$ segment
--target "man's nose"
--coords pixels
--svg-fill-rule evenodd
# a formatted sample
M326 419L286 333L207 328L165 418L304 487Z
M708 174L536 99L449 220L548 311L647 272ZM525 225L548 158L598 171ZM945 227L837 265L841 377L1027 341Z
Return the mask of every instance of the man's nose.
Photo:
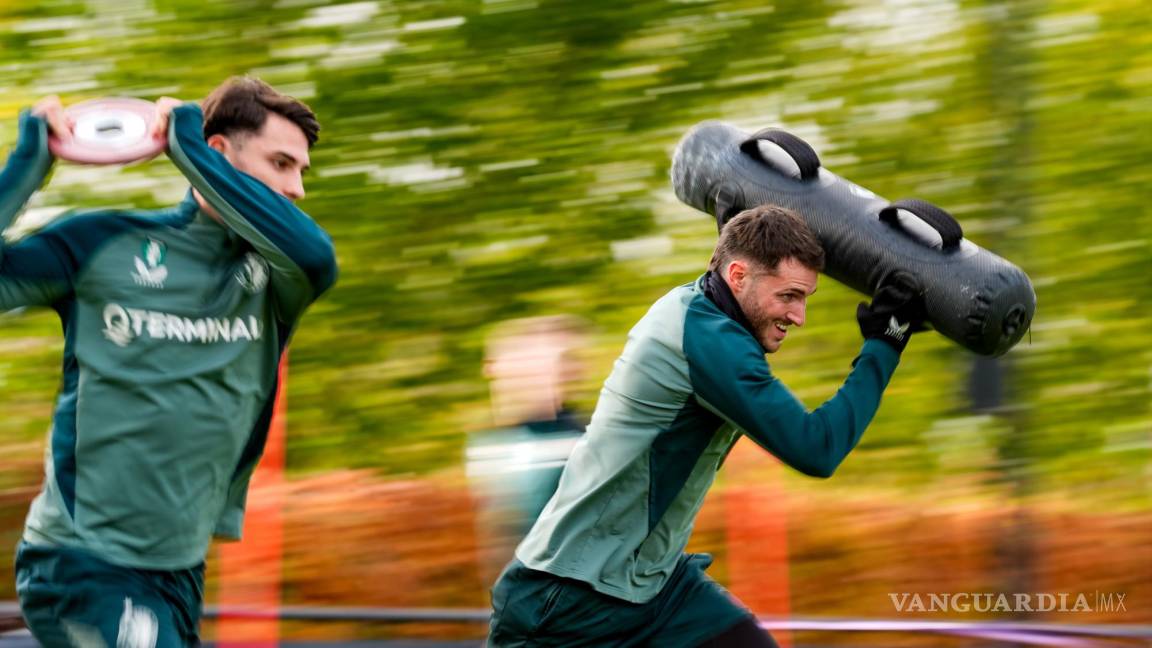
M806 320L806 305L802 303L789 310L786 316L790 324L798 327L803 326Z
M283 195L291 200L296 201L301 199L305 196L305 192L302 179L301 177L297 176L289 180L288 180L283 188Z

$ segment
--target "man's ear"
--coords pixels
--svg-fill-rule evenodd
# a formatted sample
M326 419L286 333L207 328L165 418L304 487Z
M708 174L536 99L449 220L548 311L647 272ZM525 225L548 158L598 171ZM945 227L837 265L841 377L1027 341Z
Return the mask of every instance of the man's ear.
M206 141L209 146L218 152L227 156L230 151L232 144L230 140L225 135L217 133L210 136Z
M736 294L743 290L748 274L748 268L746 262L736 259L728 262L724 269L724 277L733 293Z

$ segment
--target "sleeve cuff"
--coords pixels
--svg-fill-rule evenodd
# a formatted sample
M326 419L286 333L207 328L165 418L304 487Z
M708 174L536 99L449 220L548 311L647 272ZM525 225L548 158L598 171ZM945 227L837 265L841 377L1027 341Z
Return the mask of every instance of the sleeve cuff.
M241 539L243 526L244 512L242 509L235 507L228 507L222 513L218 521L214 531L214 536L219 539L230 540L237 540Z
M878 339L866 339L861 349L860 356L867 355L876 356L883 366L890 371L894 370L899 362L901 354L893 348L890 344Z
M18 123L19 133L17 145L12 153L33 155L42 151L47 153L48 130L47 121L42 117L33 115L30 109L25 109L20 112Z

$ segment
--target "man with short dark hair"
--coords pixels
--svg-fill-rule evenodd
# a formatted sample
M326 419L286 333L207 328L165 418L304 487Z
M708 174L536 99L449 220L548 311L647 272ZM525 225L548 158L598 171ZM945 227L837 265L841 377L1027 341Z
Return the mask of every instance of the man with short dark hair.
M483 373L490 382L493 428L471 432L466 449L466 466L474 502L480 569L486 583L495 579L554 492L568 455L587 423L571 408L570 396L583 371L578 352L588 336L585 322L572 315L549 315L508 320L497 325L487 337Z
M167 138L169 157L193 185L182 204L158 211L105 210L67 215L37 233L0 248L0 311L27 305L49 306L60 314L65 336L62 385L53 416L43 489L32 504L16 559L17 591L29 628L48 647L152 648L198 645L205 558L212 537L239 538L249 479L263 450L277 388L279 360L305 309L335 282L336 266L331 238L292 202L304 197L302 178L319 126L310 108L255 79L235 78L223 83L201 106L168 98L157 101L157 136ZM47 176L54 161L47 147L48 132L70 139L72 127L58 99L51 96L20 116L20 139L0 177L0 229L6 228Z
M923 327L923 299L910 277L897 276L884 279L870 306L861 304L856 315L866 339L841 390L811 413L771 374L764 355L778 350L791 328L805 323L807 298L814 292L825 253L800 216L780 207L762 206L743 212L725 225L707 273L693 283L678 287L656 302L629 334L628 341L603 388L587 432L575 446L555 494L491 591L494 611L488 644L495 647L534 646L772 647L776 645L748 611L703 572L711 558L683 553L698 511L722 461L742 433L803 474L827 478L855 446L875 413L910 332Z

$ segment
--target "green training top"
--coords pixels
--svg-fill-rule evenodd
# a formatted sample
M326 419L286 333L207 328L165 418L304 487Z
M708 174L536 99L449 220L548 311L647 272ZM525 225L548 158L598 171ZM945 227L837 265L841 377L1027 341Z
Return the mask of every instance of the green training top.
M204 560L212 536L239 538L249 478L263 450L277 387L279 357L306 307L335 282L336 267L332 240L303 211L256 179L239 171L203 141L201 108L189 102L172 111L169 133L169 157L226 223L226 227L200 211L191 191L181 205L158 211L107 210L68 214L36 234L0 248L0 311L27 305L47 305L59 314L64 332L63 375L46 453L44 484L27 517L23 540L32 543L84 548L115 564L137 568L170 570L193 567ZM20 139L0 176L0 231L6 227L45 180L53 160L47 148L47 122L26 112L20 117Z
M702 280L675 289L655 303L631 331L625 347L603 387L589 427L572 452L556 492L515 554L527 567L586 582L600 592L638 604L656 596L667 581L687 543L695 518L723 460L742 432L790 466L808 475L828 477L854 447L878 408L881 395L897 365L900 355L883 341L867 340L841 390L811 413L771 374L761 345L750 332L726 314L703 293Z

